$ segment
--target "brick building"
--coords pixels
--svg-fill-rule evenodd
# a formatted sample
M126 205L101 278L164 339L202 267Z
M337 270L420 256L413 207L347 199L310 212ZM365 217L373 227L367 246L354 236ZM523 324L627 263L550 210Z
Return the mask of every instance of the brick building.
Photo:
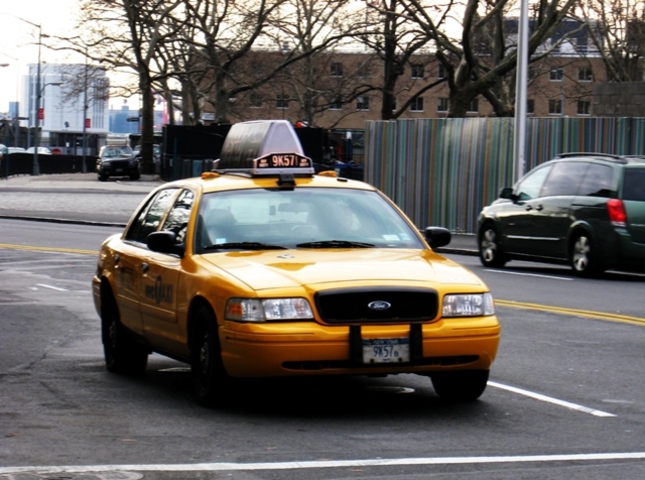
M314 117L314 125L326 128L362 129L365 121L380 119L381 99L377 92L368 93L347 101L347 94L362 84L378 85L382 75L382 63L373 55L362 53L336 53L316 57L315 70L293 69L261 87L229 99L229 118L234 122L262 118L283 118L295 122L306 118L304 107L307 91L326 92L308 100L318 104ZM528 114L538 117L559 116L593 116L593 86L606 80L601 56L580 55L572 51L555 52L538 63L529 65ZM410 99L411 94L425 85L436 82L446 76L440 63L429 54L415 57L397 83L396 101L400 106ZM441 84L415 98L399 118L439 118L447 116L449 94L447 85ZM481 95L471 105L466 116L479 117L494 116L493 108ZM261 52L262 61L270 63L272 55L279 55L279 52ZM206 105L203 112L213 112Z

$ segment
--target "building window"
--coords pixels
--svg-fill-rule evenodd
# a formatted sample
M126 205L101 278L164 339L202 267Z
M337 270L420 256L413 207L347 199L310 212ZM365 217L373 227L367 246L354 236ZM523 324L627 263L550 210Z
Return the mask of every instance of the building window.
M449 101L448 103L448 98L438 98L437 101L437 111L440 112L446 112L448 111Z
M583 100L579 100L577 103L577 111L578 115L590 115L591 113L591 102L589 101Z
M553 99L549 100L548 104L549 112L548 110L549 115L562 115L562 101L559 99Z
M330 104L329 106L329 110L342 110L342 102L340 97L336 97Z
M479 113L478 99L476 98L469 103L467 113Z
M535 112L535 101L532 99L528 99L527 102L527 114L534 114Z
M424 110L424 101L423 97L414 97L410 105L410 110L413 112L423 112Z
M250 108L261 108L262 104L262 96L257 93L251 93L249 98Z
M590 67L580 67L578 70L578 80L582 82L589 82L593 81L593 77L592 72Z
M234 103L238 100L237 99L236 95L230 95L228 99L228 100L230 103Z
M559 82L563 81L564 76L563 69L561 68L554 68L550 70L550 78L549 76L550 81L559 81Z
M335 77L342 77L343 75L343 67L342 63L336 62L331 64L330 76Z
M447 78L447 73L446 69L444 65L440 64L438 67L438 77L439 79L443 79Z
M369 77L370 73L369 64L365 63L365 64L360 65L357 70L357 76L360 77Z
M276 108L279 109L288 109L289 103L288 96L285 94L280 94L277 96L276 103Z
M412 75L411 73L411 75L413 79L420 79L424 78L424 65L420 64L411 64Z
M356 108L357 110L362 111L369 111L369 97L365 96L359 96L357 99Z

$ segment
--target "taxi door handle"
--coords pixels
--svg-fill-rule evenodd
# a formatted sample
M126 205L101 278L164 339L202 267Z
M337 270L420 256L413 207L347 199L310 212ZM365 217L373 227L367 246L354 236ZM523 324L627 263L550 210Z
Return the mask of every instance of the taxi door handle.
M144 274L146 274L149 270L150 267L148 263L144 262L141 265L141 269Z

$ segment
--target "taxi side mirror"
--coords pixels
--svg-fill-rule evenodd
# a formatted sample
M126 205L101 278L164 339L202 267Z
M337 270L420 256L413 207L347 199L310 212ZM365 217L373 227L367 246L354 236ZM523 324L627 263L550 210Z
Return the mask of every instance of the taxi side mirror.
M442 227L427 227L424 231L424 235L426 240L432 249L445 246L449 244L451 240L451 234L449 230Z
M185 249L184 245L176 243L176 233L169 231L161 231L157 232L154 232L148 235L147 240L147 245L150 250L156 252L168 254L174 254L179 256L183 256Z

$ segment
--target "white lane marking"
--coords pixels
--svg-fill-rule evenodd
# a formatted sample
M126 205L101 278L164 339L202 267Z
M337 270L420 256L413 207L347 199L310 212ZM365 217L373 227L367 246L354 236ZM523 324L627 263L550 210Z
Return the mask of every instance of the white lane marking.
M600 417L615 417L616 415L569 402L526 390L489 381L487 385L522 395L535 399L585 413Z
M45 284L37 284L37 286L54 290L59 291L69 291L69 290L62 288L57 287Z
M190 472L201 471L288 470L324 468L432 465L519 463L542 462L569 462L609 460L622 460L645 459L645 452L627 452L623 453L609 453L554 455L481 457L437 457L415 458L347 460L278 462L270 463L208 463L186 464L95 465L81 466L50 466L0 467L0 474L31 473L84 473L95 472L128 471Z
M543 278L550 279L555 279L565 281L573 281L573 278L545 275L529 273L515 272L498 270L488 269L483 270L485 271L495 273L511 275L526 276Z

